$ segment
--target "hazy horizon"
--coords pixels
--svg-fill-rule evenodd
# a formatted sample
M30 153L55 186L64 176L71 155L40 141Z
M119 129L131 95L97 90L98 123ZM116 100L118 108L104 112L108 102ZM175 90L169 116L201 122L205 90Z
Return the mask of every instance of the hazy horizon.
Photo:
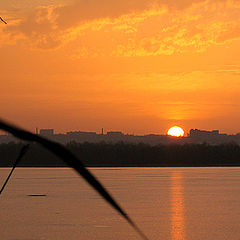
M0 117L32 131L36 128L54 128L56 132L65 132L69 130L100 131L103 127L106 131L117 130L131 134L165 134L172 125L182 126L186 134L192 128L208 130L219 129L221 133L234 134L239 133L240 109L239 81L240 71L239 57L240 49L240 2L236 0L216 0L212 1L194 0L176 1L156 0L126 1L116 2L107 0L100 3L95 0L86 1L64 0L59 1L53 0L21 1L14 0L0 3L0 15L8 24L0 23L1 80L0 97L1 104Z
M55 129L54 126L50 126L49 128L37 127L33 129L29 128L28 128L30 132L36 133L36 131L38 131L38 135L41 129L52 129L54 130L54 134L67 134L67 132L76 132L80 131L85 132L96 132L96 134L102 134L102 128L91 129L89 128L84 128L84 126L81 128L74 128L74 129L70 127L65 129L62 131L58 130L60 129ZM104 129L103 127L103 134L107 134L107 132L120 132L124 134L125 135L133 135L137 136L146 135L152 135L150 134L157 135L169 135L168 132L169 129L165 129L165 132L154 132L152 131L148 132L142 131L144 132L129 132L125 131L122 129ZM182 137L187 137L190 132L191 129L197 129L201 131L206 131L210 132L214 130L218 130L219 132L219 134L223 134L232 135L240 134L240 129L234 133L223 132L221 129L202 129L195 127L196 128L187 129L189 130L184 129L184 136ZM0 135L8 135L8 133L4 131L0 130ZM16 126L20 126L18 125L16 124Z

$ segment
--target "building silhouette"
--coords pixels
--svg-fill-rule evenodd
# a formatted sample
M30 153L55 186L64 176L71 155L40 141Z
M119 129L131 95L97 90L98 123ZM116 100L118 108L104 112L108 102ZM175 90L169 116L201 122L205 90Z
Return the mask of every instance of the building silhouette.
M189 135L191 137L196 137L194 136L200 137L198 136L204 137L215 136L219 135L219 130L214 130L210 131L195 129L191 129Z
M96 143L102 142L109 143L115 143L120 142L137 144L140 143L152 145L165 144L192 144L200 144L204 143L212 145L216 145L230 143L235 143L240 145L240 133L233 135L229 135L220 133L219 130L213 130L209 131L197 129L191 129L189 133L186 137L174 137L166 135L151 134L143 135L124 134L123 132L119 131L108 131L105 135L102 128L100 133L88 131L70 131L65 134L55 134L53 129L40 129L39 134L54 141L59 142L65 144L72 142L85 143L83 142ZM0 135L0 143L19 142L20 140L10 135ZM38 130L35 131L38 133Z
M50 136L54 135L54 129L40 129L40 133L39 131L40 135L45 136Z

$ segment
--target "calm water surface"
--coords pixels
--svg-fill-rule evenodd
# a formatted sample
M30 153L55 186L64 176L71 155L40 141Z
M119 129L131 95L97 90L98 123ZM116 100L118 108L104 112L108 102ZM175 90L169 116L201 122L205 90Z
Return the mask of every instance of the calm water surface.
M123 207L151 239L176 240L226 240L240 240L240 168L102 168L100 169L90 169L106 187ZM124 240L128 239L132 240L139 239L131 227L80 178L70 169L17 168L14 173L7 187L0 198L1 207L0 216L0 239L7 240L44 240L48 239L55 240ZM10 169L0 169L0 182L3 182ZM34 194L47 195L38 197L30 196Z

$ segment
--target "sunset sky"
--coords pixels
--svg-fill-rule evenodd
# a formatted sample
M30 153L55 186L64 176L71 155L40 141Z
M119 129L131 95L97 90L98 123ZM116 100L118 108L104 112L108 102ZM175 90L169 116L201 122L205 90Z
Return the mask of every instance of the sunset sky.
M107 131L116 130L131 134L165 134L170 126L179 125L187 132L192 128L209 130L216 129L229 134L240 132L240 0L213 0L209 1L195 0L155 0L124 0L120 1L98 0L8 0L0 3L0 15L9 24L0 23L0 67L1 71L0 84L0 117L32 131L36 128L54 128L56 132L64 132L69 130L100 131L102 127Z

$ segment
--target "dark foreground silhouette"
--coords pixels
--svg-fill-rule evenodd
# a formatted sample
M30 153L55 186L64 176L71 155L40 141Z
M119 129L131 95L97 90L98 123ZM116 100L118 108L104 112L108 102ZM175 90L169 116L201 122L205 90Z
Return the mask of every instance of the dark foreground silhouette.
M1 195L8 182L14 170L18 164L21 160L24 155L27 151L29 147L29 145L24 145L21 150L15 162L14 163L12 168L2 187L0 191L0 193Z
M64 162L70 167L74 169L81 177L83 177L92 188L100 194L103 199L104 199L129 223L141 237L141 238L146 240L148 239L127 214L119 205L108 192L103 186L88 169L87 169L76 155L60 144L47 139L38 135L32 133L10 124L0 120L0 129L1 129L10 133L14 136L24 141L35 142L39 144ZM20 152L19 156L20 160L23 155L21 152L24 152L24 146Z
M3 17L0 17L0 22L1 20L4 24L8 24L7 23L4 19L1 18Z
M80 157L84 165L90 167L106 167L149 166L161 166L165 167L170 166L188 167L213 166L240 166L240 146L234 143L214 146L205 144L187 144L181 145L177 144L152 146L144 144L130 144L121 142L116 144L100 143L77 143L73 142L66 145L67 148L77 156ZM29 150L18 165L24 167L64 167L69 166L64 162L51 153L37 144L32 144ZM0 145L0 167L9 167L13 166L16 157L23 145L23 144L9 143Z

